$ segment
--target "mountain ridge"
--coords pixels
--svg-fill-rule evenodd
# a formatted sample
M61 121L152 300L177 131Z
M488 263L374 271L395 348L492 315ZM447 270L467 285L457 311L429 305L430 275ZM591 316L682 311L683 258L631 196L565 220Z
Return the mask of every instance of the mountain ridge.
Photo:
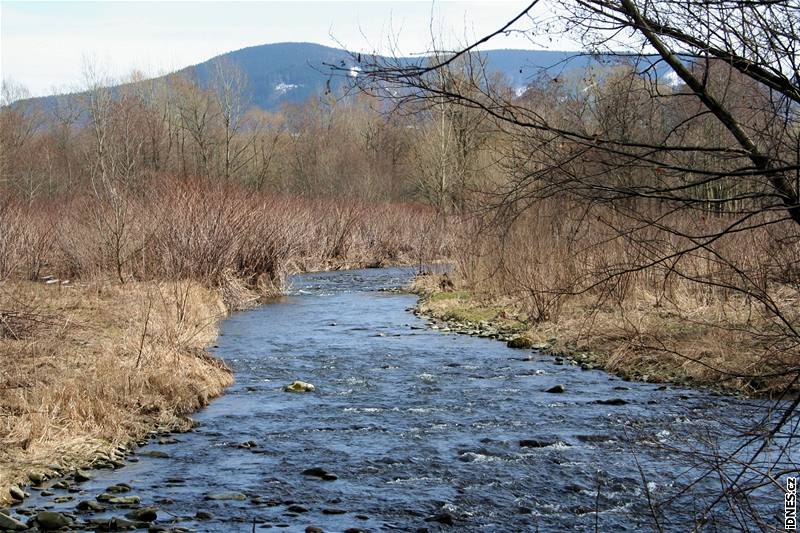
M220 54L202 62L184 67L169 74L147 79L142 82L152 82L176 75L182 75L195 80L202 86L207 86L212 79L215 66L220 60L240 68L247 80L249 104L273 111L288 103L301 103L331 87L335 89L345 83L344 76L331 77L331 65L337 65L345 71L349 68L357 75L359 66L353 62L353 54L343 49L307 42L281 42L250 46ZM507 49L495 49L478 52L486 59L487 69L492 72L498 72L505 76L514 88L518 90L528 85L535 77L543 72L556 73L586 67L592 59L581 52L542 50ZM75 96L83 93L79 92L62 95L50 95L31 98L24 101L37 104L46 109L55 108L57 98ZM422 61L425 56L395 58L400 61ZM112 85L112 90L117 90L131 83ZM387 56L364 54L370 57L386 60Z

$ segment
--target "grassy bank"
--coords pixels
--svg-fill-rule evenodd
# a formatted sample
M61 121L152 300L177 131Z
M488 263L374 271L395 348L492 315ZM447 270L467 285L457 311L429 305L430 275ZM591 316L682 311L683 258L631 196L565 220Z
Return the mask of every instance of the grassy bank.
M186 416L201 407L233 381L230 371L203 350L216 336L216 324L229 310L245 308L281 291L290 272L425 262L448 254L448 232L435 224L437 215L430 207L408 204L367 204L352 200L328 201L257 193L236 185L197 180L183 181L164 178L141 190L90 192L30 203L12 200L0 201L0 503L8 500L10 486L38 474L55 474L109 459L117 446L138 440L155 429L180 429L190 423ZM66 285L54 278L73 280Z
M781 351L771 330L775 325L757 317L746 303L732 299L724 303L712 299L706 306L673 305L666 301L657 307L646 297L631 299L624 306L606 305L589 296L569 298L562 303L556 319L534 321L518 299L472 291L462 282L439 276L419 276L411 288L421 296L416 312L433 319L449 330L516 341L520 346L536 348L586 368L601 368L627 379L705 387L748 395L771 396L781 393L788 385L794 393L799 390L792 382L794 362L787 350L786 358L776 357ZM752 331L761 331L762 335L754 335Z
M150 431L184 429L192 422L185 416L203 406L232 383L232 375L223 363L209 356L203 349L216 338L216 324L226 313L220 292L207 289L197 283L187 281L166 283L146 282L135 283L81 282L70 284L31 282L7 282L0 284L0 371L3 385L0 392L0 503L9 503L9 486L27 481L30 474L58 475L74 468L113 460L115 447L138 441Z

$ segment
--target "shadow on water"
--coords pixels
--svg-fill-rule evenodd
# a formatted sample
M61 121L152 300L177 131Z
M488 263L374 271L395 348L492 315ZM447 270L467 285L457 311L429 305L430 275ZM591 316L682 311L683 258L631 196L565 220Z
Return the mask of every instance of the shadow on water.
M226 360L236 372L236 382L224 396L196 415L200 427L168 444L152 443L138 450L139 461L117 471L99 471L73 502L59 504L37 494L25 505L74 510L75 502L92 498L114 483L129 483L144 504L159 507L159 524L180 526L199 531L303 530L311 524L332 532L356 527L371 531L591 531L653 530L649 501L664 505L660 526L669 531L687 531L694 523L695 513L719 492L718 473L680 492L706 468L697 452L731 450L740 427L762 415L770 404L645 383L628 383L600 371L555 364L553 357L511 349L500 342L427 330L407 309L415 304L415 296L378 291L407 284L414 269L379 269L299 275L292 279L289 295L268 305L232 316L223 323L216 355ZM756 495L755 504L768 524L782 525L782 494L771 487ZM315 393L288 394L281 387L297 378L315 384ZM729 518L717 517L706 526L710 530L729 531ZM312 467L335 474L335 481L301 474ZM543 392L557 383L565 386L562 394ZM168 457L148 457L141 452L163 451ZM194 518L198 510L210 513L202 520ZM213 495L243 499L207 499Z

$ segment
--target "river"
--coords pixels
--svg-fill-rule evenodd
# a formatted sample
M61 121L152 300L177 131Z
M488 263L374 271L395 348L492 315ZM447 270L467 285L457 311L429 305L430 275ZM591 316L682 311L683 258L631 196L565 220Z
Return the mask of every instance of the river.
M288 295L273 303L233 315L222 323L216 355L233 367L237 381L226 394L196 415L199 426L192 432L174 435L175 444L159 444L157 438L138 450L138 461L115 471L96 471L73 501L59 505L37 494L24 504L72 511L80 499L91 499L111 484L128 483L145 504L159 508L158 524L179 526L198 531L303 531L312 524L329 533L355 528L370 531L635 531L646 530L689 531L697 512L721 492L719 471L680 491L706 470L709 450L730 451L744 439L738 434L775 404L677 387L627 382L598 370L584 370L531 350L514 350L497 341L434 331L409 311L417 297L378 290L406 285L413 269L374 269L293 276ZM783 523L782 493L770 487L755 493L752 502L764 521L776 526ZM704 531L730 531L737 520L754 523L722 504L708 519ZM316 393L285 393L282 387L297 378L315 384ZM334 475L327 480L301 473L318 467ZM245 499L208 500L209 495L230 492ZM558 383L566 390L559 394L544 392ZM735 475L740 468L722 467L723 474ZM753 446L745 446L736 457L747 457ZM776 459L770 448L758 460ZM791 463L791 457L781 457L777 465ZM153 450L169 457L148 457Z

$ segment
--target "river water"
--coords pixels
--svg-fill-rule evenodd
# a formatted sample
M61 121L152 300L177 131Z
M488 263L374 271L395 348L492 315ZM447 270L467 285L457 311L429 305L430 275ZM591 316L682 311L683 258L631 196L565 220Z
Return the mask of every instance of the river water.
M378 290L405 285L414 273L412 269L375 269L294 276L287 298L232 316L222 323L218 347L212 350L235 370L236 382L225 395L197 414L198 429L175 437L177 444L149 444L138 451L165 451L169 458L140 456L138 461L116 471L98 471L72 503L55 505L37 495L24 504L71 511L79 499L90 499L112 483L129 483L145 504L159 507L159 524L180 526L199 531L303 531L311 524L331 533L357 527L367 531L629 531L651 530L688 531L696 522L698 512L720 494L720 485L742 468L707 469L715 454L730 452L747 438L739 435L776 404L738 399L696 390L626 382L600 371L556 364L552 357L529 350L514 350L497 341L434 331L409 311L417 297ZM734 494L707 516L704 531L731 531L738 521L756 529L754 518L737 514ZM766 523L778 527L783 521L782 492L769 486L753 495L752 504ZM315 384L315 393L285 393L281 387L297 378ZM771 446L757 460L777 462L779 468L791 464L791 453L778 458ZM207 500L210 493L241 492L245 500ZM336 475L329 481L301 474L314 466ZM735 457L748 458L754 446L744 446ZM544 390L561 383L566 391L557 395ZM210 512L212 519L193 519L197 510ZM750 470L740 481L757 478Z

